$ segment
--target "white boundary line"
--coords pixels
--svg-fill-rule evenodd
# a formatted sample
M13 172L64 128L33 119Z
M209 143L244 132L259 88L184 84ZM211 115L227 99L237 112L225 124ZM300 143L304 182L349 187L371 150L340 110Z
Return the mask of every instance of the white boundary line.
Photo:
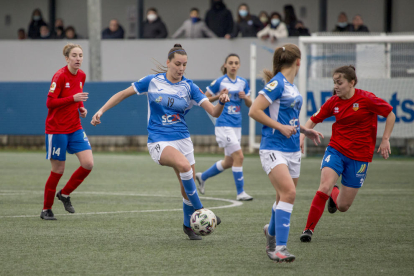
M56 214L59 216L68 216L91 215L119 214L122 213L144 213L159 212L178 211L182 211L182 209L163 209L161 210L138 210L124 211L102 212L75 213L73 214ZM79 194L103 195L124 196L136 196L159 197L174 197L181 198L181 196L154 195L148 194L140 194L124 192L125 193L119 193L97 192L73 192ZM207 208L210 209L219 209L237 207L243 205L243 202L228 199L209 197L200 197L200 199L221 201L233 203L230 205L218 206ZM43 194L43 192L37 191L32 191L26 192L7 190L9 191L1 190L0 195L27 195L28 193L35 194ZM39 215L19 215L15 216L0 216L0 218L24 218L39 217Z

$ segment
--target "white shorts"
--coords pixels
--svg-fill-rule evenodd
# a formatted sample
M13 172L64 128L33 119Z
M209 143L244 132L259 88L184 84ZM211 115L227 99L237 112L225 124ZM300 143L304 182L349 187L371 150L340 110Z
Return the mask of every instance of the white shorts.
M151 157L157 164L161 164L159 162L162 153L165 148L165 147L170 146L176 149L180 152L186 157L190 164L191 165L195 164L194 151L193 144L191 140L191 138L186 138L184 139L172 141L163 141L152 143L148 143L147 145Z
M296 152L284 152L272 150L261 150L259 151L262 167L267 174L269 174L273 168L280 164L284 164L288 166L289 172L292 178L298 178L300 175L301 153L300 151Z
M215 127L215 130L216 140L219 146L225 149L225 155L227 156L231 156L231 154L241 149L240 143L241 141L241 127Z

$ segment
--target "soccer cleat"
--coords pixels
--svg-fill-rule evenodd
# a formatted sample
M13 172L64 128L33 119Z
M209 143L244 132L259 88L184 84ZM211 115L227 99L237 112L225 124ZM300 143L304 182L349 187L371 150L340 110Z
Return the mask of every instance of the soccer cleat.
M311 242L312 234L313 236L313 231L309 229L305 229L300 237L301 242Z
M205 181L203 181L201 175L202 177L202 173L200 172L198 173L196 173L196 179L198 183L198 189L200 193L204 195L205 191Z
M271 253L275 254L274 253L276 248L276 241L275 236L273 236L269 235L268 230L269 224L266 224L263 229L264 233L266 237L266 252L271 260Z
M61 194L62 190L60 190L56 195L57 198L63 203L65 210L69 212L70 213L75 213L75 210L72 205L70 199L70 197L63 197Z
M47 210L42 211L40 215L40 218L46 220L57 220L54 216L54 215L51 209L47 209Z
M334 213L337 211L337 207L334 201L331 196L330 196L328 200L328 204L327 206L329 213L333 214ZM334 188L335 190L335 187L339 189L339 188L335 183Z
M268 252L268 254L269 258L278 263L284 262L289 263L294 261L295 260L295 256L289 253L287 250L286 246L283 246L282 249L273 251L274 252Z
M244 190L242 193L238 194L236 199L239 201L249 201L253 200L253 197L252 197L245 192Z
M192 240L202 240L202 237L195 234L192 228L190 227L186 227L184 224L183 226L183 230L185 234L187 234L191 241Z
M216 215L217 223L218 226L221 222L221 219Z

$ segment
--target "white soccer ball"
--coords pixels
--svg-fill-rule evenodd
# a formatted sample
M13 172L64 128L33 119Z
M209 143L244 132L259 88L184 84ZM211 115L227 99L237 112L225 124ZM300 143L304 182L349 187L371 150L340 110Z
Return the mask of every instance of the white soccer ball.
M205 209L201 209L196 211L192 214L190 221L191 227L196 234L198 235L205 236L209 235L214 232L215 229L217 225L217 220L216 216L211 210Z

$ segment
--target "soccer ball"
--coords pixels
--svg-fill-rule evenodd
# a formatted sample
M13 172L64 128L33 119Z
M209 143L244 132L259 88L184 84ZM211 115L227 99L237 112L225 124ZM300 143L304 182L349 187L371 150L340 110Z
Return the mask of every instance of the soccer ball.
M203 236L205 236L209 235L214 232L215 229L217 225L217 220L216 216L211 210L205 209L201 209L196 211L192 214L190 221L191 227L195 233L195 234Z

